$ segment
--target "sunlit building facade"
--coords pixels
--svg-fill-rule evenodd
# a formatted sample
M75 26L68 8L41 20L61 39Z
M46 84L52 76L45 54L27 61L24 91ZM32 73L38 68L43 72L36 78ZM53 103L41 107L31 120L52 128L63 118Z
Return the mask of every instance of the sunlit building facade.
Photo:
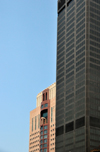
M29 145L29 152L55 152L55 130L56 124L55 120L56 98L56 83L53 84L41 92L37 95L37 104L36 102L37 107L33 110L30 113L30 128Z

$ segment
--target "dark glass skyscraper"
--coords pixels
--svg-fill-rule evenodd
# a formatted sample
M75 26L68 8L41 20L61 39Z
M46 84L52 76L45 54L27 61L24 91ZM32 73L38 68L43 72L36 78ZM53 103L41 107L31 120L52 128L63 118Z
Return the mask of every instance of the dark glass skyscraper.
M100 0L58 0L58 13L57 36L57 63L56 74L57 72L56 79L57 84L56 91L56 152L89 152L94 149L98 148L100 144Z

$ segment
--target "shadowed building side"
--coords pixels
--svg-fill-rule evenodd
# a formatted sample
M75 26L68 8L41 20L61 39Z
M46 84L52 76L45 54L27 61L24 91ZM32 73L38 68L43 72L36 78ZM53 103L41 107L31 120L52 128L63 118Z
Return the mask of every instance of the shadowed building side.
M100 145L100 0L58 0L57 36L57 53L56 76L56 152L89 152L94 149Z

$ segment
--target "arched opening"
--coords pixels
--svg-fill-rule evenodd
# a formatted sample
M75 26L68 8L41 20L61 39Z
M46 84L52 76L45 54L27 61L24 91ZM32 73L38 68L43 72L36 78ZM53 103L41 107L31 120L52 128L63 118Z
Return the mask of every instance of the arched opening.
M42 110L41 113L42 123L45 124L48 122L48 110L46 109L44 110ZM43 119L44 119L44 120L43 121Z

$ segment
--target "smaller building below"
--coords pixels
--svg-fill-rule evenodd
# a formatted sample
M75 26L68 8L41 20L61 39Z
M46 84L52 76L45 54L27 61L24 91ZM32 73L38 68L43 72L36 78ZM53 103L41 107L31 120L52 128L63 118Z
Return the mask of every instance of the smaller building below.
M55 152L55 133L56 125L55 118L56 100L56 83L53 84L41 92L37 95L37 107L33 110L30 113L30 127L29 144L29 152Z

